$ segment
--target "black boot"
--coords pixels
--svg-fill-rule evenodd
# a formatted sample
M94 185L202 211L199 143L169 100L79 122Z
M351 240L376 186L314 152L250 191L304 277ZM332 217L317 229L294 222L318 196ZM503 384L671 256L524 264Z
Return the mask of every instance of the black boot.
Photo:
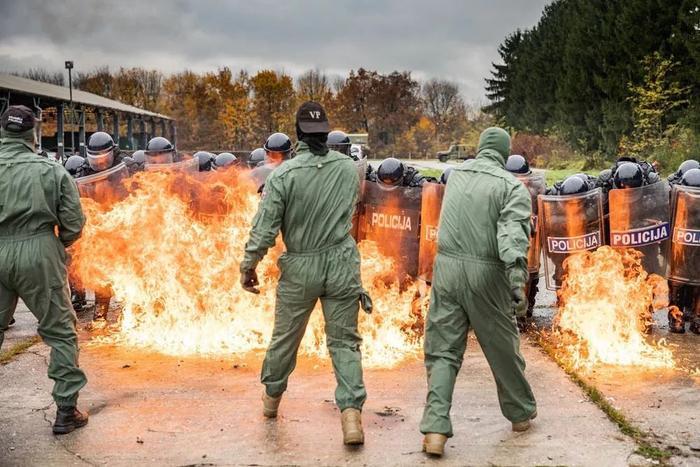
M106 320L109 309L109 301L96 300L95 304L95 308L94 312L93 321L102 320Z
M87 413L83 414L74 406L70 407L60 407L57 409L56 418L53 428L53 433L58 435L70 433L76 429L85 426L88 422L88 417Z
M86 308L87 304L85 296L85 291L83 290L72 289L71 299L72 305L75 311L79 312Z
M700 317L696 318L694 318L691 322L689 328L690 332L691 332L697 335L700 335Z
M685 333L685 322L683 314L677 307L671 306L668 313L669 329L670 333L676 333L681 334Z

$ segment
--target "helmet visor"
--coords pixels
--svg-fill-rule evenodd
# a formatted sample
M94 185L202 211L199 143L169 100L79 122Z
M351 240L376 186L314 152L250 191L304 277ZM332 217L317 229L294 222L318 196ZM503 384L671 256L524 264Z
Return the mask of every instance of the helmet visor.
M109 149L101 152L91 151L87 151L87 157L88 163L92 170L99 172L107 169L111 167L114 160L114 154L113 149Z
M173 154L170 150L166 152L146 152L146 163L151 164L165 164L174 163Z

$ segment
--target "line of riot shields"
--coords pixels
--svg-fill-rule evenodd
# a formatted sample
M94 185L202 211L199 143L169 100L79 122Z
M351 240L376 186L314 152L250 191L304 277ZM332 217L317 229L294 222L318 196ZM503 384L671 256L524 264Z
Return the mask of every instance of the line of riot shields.
M534 173L520 178L532 196L531 238L528 256L528 270L533 275L544 273L547 288L553 291L561 287L564 274L564 261L569 255L582 251L590 251L607 244L614 248L633 248L642 253L642 264L646 271L683 284L700 285L700 190L678 185L671 188L667 182L661 182L636 188L611 190L606 198L600 188L576 195L546 195L544 174ZM446 186L427 182L421 187L391 187L372 182L362 182L361 199L354 219L353 234L358 241L375 240L381 251L397 261L397 273L430 282L433 263L437 250L437 237L441 206Z
M664 181L636 188L611 190L606 198L600 188L576 195L545 195L545 180L541 172L518 177L527 188L532 198L531 236L528 257L528 269L531 274L538 274L543 268L547 289L556 290L562 286L565 259L576 252L593 250L604 244L617 248L634 248L642 253L642 264L648 273L654 273L681 284L700 285L700 189L678 185L670 186ZM441 206L446 186L429 182L420 187L389 186L365 180L366 160L356 161L360 185L360 195L353 221L352 234L358 241L373 240L384 254L394 259L399 276L431 281L433 261L437 251L437 237ZM129 169L122 163L108 170L76 180L81 196L102 203L112 203L127 195L122 181L129 176ZM144 170L198 172L197 159L186 159L182 161L160 164L146 164ZM272 170L260 169L261 184Z

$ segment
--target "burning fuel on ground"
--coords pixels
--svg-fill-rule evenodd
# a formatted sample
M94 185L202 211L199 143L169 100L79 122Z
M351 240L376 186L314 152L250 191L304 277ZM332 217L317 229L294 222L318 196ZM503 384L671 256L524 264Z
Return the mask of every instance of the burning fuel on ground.
M88 199L82 199L88 221L82 237L71 250L71 276L90 289L111 288L122 309L118 323L106 333L92 340L96 343L114 343L179 356L232 356L265 349L272 331L277 271L276 259L282 252L281 241L258 268L262 293L256 296L242 291L239 285L239 264L259 198L245 171L230 170L226 172L193 173L141 172L126 182L128 197L112 203L100 205ZM360 331L363 337L363 362L366 367L391 367L419 355L421 347L422 317L427 303L417 283L398 283L395 261L381 254L374 242L360 242L363 284L374 299L374 314L360 316ZM315 310L300 350L302 355L313 356L326 354L322 314Z

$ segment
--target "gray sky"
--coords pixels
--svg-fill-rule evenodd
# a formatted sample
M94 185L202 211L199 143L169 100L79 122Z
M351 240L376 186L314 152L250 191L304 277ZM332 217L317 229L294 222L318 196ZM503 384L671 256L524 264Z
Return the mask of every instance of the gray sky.
M159 69L167 73L187 68L202 72L226 65L235 71L244 68L252 72L264 68L281 70L295 76L310 68L318 68L331 75L344 75L351 69L363 67L380 71L410 70L418 80L435 77L457 81L468 101L484 101L484 79L488 74L491 62L498 60L497 48L504 36L518 28L529 28L535 24L548 0L332 0L225 1L205 0L127 0L110 1L68 0L3 0L0 22L0 71L16 71L38 66L61 71L65 59L73 59L77 70L90 70L103 64L112 68L139 66Z

